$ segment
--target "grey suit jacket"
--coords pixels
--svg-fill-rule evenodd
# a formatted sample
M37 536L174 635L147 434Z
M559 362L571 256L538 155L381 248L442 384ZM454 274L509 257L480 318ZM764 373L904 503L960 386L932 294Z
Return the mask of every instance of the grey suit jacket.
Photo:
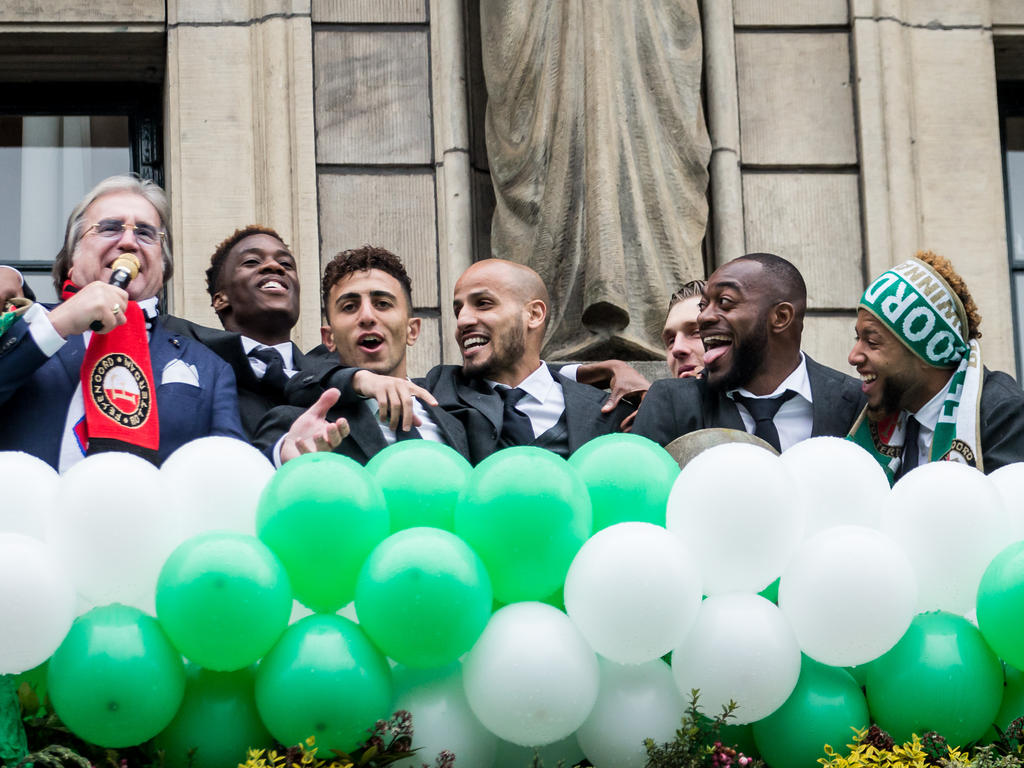
M422 385L433 394L441 408L457 418L463 425L468 439L471 463L476 464L499 449L499 436L501 431L503 407L500 397L482 380L464 376L460 366L443 365L434 367L424 378ZM572 381L551 368L552 376L563 388L570 454L592 438L619 430L619 424L633 409L629 404L621 403L610 413L602 413L601 408L609 395L601 389Z
M736 404L722 392L711 391L704 379L661 379L654 382L641 405L634 424L633 432L665 445L679 437L693 431L706 428L728 428L746 431ZM807 369L812 395L812 429L807 437L822 436L845 437L866 402L858 380L815 362L805 355Z

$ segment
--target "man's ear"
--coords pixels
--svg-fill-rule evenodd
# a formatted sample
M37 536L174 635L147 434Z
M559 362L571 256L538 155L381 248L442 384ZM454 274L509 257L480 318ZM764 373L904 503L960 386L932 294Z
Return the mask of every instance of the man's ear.
M407 345L411 347L414 345L420 334L421 330L421 318L417 317L413 317L408 319L407 330Z
M334 352L337 350L334 342L333 333L331 327L327 325L325 325L320 328L322 342L329 351Z
M217 291L212 298L212 307L217 314L219 315L230 307L230 304L226 296L223 291Z
M793 304L789 302L779 302L772 310L770 315L771 331L777 333L781 333L787 330L793 322L796 314Z
M547 311L546 304L540 299L535 299L526 303L525 308L527 315L527 325L528 329L543 328L546 321Z

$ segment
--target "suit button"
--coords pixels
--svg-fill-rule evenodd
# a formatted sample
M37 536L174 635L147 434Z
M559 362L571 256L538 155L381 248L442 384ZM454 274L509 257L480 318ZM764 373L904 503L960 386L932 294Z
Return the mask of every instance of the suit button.
M309 384L313 383L315 377L311 375L310 376L306 376L303 380L304 385L305 384Z
M17 339L12 336L7 339L0 348L0 351L6 351L12 347L16 343Z
M497 431L492 428L491 434L491 438L495 440L498 436Z

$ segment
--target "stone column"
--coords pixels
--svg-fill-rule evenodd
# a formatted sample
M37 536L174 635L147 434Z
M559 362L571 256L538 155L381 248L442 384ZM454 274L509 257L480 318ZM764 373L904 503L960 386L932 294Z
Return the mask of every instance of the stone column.
M167 185L171 197L176 266L172 296L172 312L219 328L205 289L205 270L215 246L237 228L256 222L276 229L295 252L303 288L300 321L292 336L304 350L320 342L319 251L313 108L312 38L309 0L168 0L167 103L165 113Z
M853 0L853 45L857 87L866 263L869 277L905 259L919 249L931 249L951 259L971 290L982 314L984 360L990 368L1015 371L1001 159L990 0L964 0L955 3L932 0Z

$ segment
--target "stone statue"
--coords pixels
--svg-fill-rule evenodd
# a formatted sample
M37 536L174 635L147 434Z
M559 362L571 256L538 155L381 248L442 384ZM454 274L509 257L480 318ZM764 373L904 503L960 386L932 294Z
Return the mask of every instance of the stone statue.
M496 200L491 239L493 255L530 265L544 278L553 299L544 356L557 360L617 357L658 359L664 354L659 336L671 293L686 280L705 276L701 248L707 220L706 193L710 147L701 104L702 42L697 0L481 0L482 54L487 89L486 142Z

